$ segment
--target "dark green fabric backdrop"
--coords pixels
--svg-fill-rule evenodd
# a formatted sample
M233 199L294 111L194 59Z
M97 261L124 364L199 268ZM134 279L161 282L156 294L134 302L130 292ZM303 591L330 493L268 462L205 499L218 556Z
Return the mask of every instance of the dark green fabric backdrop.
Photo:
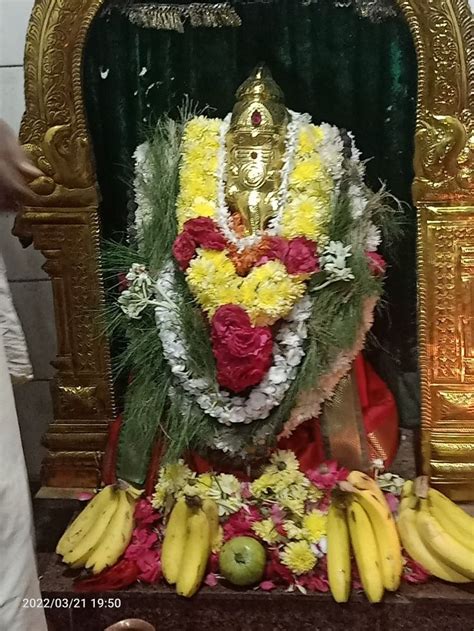
M416 108L416 57L408 27L399 17L376 24L359 17L349 8L336 8L332 0L324 0L305 6L296 0L279 0L273 3L235 4L243 23L240 28L185 28L185 34L138 28L117 12L106 18L97 18L92 27L85 55L85 92L88 116L94 142L99 182L103 198L101 212L104 237L122 238L132 199L130 188L133 150L144 138L147 126L163 112L175 112L185 94L201 105L209 105L215 115L222 116L232 109L236 89L257 62L265 60L286 95L288 108L311 113L315 122L325 121L353 131L364 158L371 159L367 166L369 183L377 189L380 180L386 181L390 192L409 203ZM405 237L390 260L391 268L387 285L387 308L376 324L375 331L384 350L375 353L374 361L402 402L403 424L412 424L417 418L416 400L404 394L407 389L416 392L415 321L415 213L407 207Z

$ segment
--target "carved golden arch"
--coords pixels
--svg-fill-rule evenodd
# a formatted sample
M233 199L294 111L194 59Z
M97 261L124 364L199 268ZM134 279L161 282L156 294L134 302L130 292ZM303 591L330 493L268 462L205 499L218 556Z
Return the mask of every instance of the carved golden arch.
M21 139L30 155L44 175L31 184L32 199L16 223L16 235L31 240L47 259L45 269L52 278L58 342L57 372L53 387L55 419L44 439L49 452L43 466L42 482L45 487L65 488L92 487L100 482L100 457L105 444L108 423L113 417L113 401L108 346L94 327L94 317L104 304L100 267L98 208L99 195L94 169L93 154L84 111L81 68L87 31L104 0L36 0L28 31L25 62L26 109L21 128ZM471 316L474 304L474 21L467 0L396 0L413 34L418 60L418 93L413 190L418 212L418 265L419 343L422 389L422 454L424 471L455 498L474 499L474 321Z

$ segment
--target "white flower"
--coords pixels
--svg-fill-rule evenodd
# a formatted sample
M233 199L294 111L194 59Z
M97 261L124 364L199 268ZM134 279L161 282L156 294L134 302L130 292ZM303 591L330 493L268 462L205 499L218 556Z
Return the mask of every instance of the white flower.
M367 252L375 252L381 243L382 239L380 228L373 224L374 223L369 223L367 228L366 247Z
M354 279L354 276L350 267L346 266L346 261L351 255L351 245L345 246L339 241L330 241L329 245L324 249L320 258L321 267L328 275L330 280L337 281L337 280L348 281Z
M348 194L350 199L351 209L351 214L354 219L360 218L363 214L367 205L368 200L360 186L352 184L349 187Z
M122 291L118 299L118 303L123 312L131 319L138 319L146 307L154 303L154 283L144 265L134 263L125 277L129 284L128 289Z

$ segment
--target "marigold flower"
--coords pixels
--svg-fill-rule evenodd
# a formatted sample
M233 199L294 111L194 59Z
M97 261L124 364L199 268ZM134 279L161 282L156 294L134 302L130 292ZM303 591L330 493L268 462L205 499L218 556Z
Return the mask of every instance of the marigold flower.
M302 540L288 543L281 554L281 560L283 564L291 570L294 574L299 575L309 572L313 569L317 561L317 557L312 551L308 542Z

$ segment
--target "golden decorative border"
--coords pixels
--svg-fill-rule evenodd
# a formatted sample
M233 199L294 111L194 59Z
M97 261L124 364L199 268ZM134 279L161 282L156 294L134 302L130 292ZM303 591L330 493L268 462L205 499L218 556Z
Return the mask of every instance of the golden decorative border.
M47 487L77 488L97 485L100 479L100 458L106 439L107 426L114 413L108 346L95 327L95 316L103 306L104 297L100 269L98 193L91 142L87 129L82 92L82 61L87 31L104 0L36 0L28 31L25 62L26 111L21 128L21 139L32 159L44 174L31 184L31 201L16 223L16 234L42 251L47 260L45 268L52 278L58 341L57 373L53 391L56 417L45 438L49 453L43 465L43 484ZM474 216L474 21L467 0L396 0L412 32L418 58L418 93L413 192L418 211L418 261L419 347L422 399L422 451L424 472L454 497L474 500L474 422L472 414L472 393L474 381L474 342L471 356L472 318L474 304L474 229L469 228Z

